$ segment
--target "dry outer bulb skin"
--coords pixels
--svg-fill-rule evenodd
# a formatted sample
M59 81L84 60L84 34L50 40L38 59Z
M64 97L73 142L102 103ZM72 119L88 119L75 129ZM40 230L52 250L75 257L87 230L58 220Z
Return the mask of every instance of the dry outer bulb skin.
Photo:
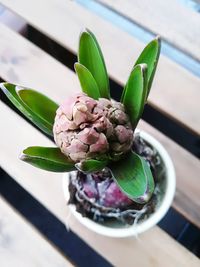
M82 93L80 93L67 99L57 110L53 129L55 141L57 145L66 156L74 162L76 163L86 159L103 159L108 158L114 160L118 160L120 156L130 150L133 142L133 133L128 116L125 112L123 104L102 98L95 100Z

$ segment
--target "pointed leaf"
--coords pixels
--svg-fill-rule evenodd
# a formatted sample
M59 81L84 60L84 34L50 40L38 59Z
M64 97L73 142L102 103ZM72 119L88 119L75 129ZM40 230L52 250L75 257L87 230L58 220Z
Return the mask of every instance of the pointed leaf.
M90 97L94 99L98 100L99 97L100 99L100 95L98 86L94 78L91 73L86 67L79 63L75 63L75 69L79 79L82 89L82 91L88 95Z
M133 200L138 203L144 203L148 202L151 197L154 190L154 180L150 168L145 160L134 152L130 152L125 158L115 163L113 163L109 166L113 175L114 180L116 181L120 188L127 196Z
M135 64L135 66L139 64L147 64L148 70L148 90L147 97L148 97L153 80L157 65L159 58L161 46L160 38L158 37L157 37L148 44L144 49L137 60Z
M147 69L146 64L142 64L134 67L125 86L123 97L122 101L125 107L126 111L130 118L131 124L132 122L133 129L135 129L143 111L147 92Z
M44 95L34 90L30 89L20 89L19 91L18 89L18 94L24 103L36 114L40 117L47 121L51 124L55 123L54 122L55 117L57 108L58 108L58 105L50 99L48 98Z
M13 104L29 119L37 126L46 133L52 136L52 130L55 116L58 105L50 99L48 98L44 95L36 91L12 84L8 83L2 83L1 82L0 87L2 90Z
M107 72L103 56L99 45L97 41L95 36L88 30L84 30L81 35L79 42L78 61L83 65L90 71L96 82L98 86L101 97L108 98L110 98L109 83L108 75Z
M106 161L102 161L90 159L88 160L86 160L79 163L75 164L75 167L79 170L85 173L91 173L95 172L100 171L104 168L106 167L108 162Z
M59 148L53 147L41 147L36 146L32 147L29 147L24 150L20 157L20 159L38 168L40 168L48 171L57 172L66 172L71 171L75 169L74 164L75 163L70 162L64 154L62 154Z

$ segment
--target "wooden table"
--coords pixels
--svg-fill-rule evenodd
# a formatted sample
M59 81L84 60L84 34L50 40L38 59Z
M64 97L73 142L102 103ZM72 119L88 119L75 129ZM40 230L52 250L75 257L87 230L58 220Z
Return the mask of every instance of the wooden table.
M136 57L144 46L144 40L149 32L159 34L164 38L164 45L169 43L172 50L167 51L165 45L148 105L144 118L140 123L139 127L152 134L166 147L173 160L177 176L177 189L172 208L184 217L187 223L200 227L200 165L197 157L199 152L197 144L188 145L189 140L198 141L200 130L199 104L200 94L200 37L199 33L200 21L200 15L179 1L133 1L123 1L101 0L97 1L37 0L32 1L20 0L2 0L1 3L27 21L27 23L62 47L62 58L66 55L65 66L45 51L2 24L0 24L0 76L3 80L34 88L44 93L59 102L70 93L81 90L78 81L73 71L68 68L77 51L79 34L83 27L87 27L93 31L100 42L114 89L119 90L126 80ZM62 174L49 173L32 167L19 161L18 156L21 150L27 146L34 145L51 145L52 141L45 136L20 116L6 101L3 96L0 102L0 118L1 124L0 139L1 189L0 208L0 266L94 266L200 266L200 261L197 256L187 249L161 228L157 226L137 238L116 239L103 237L88 230L70 216L62 192ZM185 66L185 61L177 63L177 58L173 56L175 52L186 56L189 65ZM129 25L136 26L141 30L145 29L144 35L140 35L140 30L135 37ZM66 223L70 228L72 232L68 232L65 228ZM155 128L145 121L150 122ZM111 21L113 15L115 20Z

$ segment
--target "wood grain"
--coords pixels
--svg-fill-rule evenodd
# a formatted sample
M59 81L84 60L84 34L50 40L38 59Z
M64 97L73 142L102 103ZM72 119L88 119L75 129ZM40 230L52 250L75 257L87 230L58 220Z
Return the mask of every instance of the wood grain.
M106 5L150 31L160 35L161 37L198 60L200 60L200 37L199 33L200 25L200 17L198 13L184 5L181 1L175 0L162 1L158 0L133 0L135 1L127 0L126 1L120 0L97 0Z
M58 102L61 102L66 95L66 97L74 91L80 90L78 79L73 72L68 69L37 47L4 26L0 26L0 34L1 38L0 49L3 52L0 55L0 76L4 79L8 81L32 87L42 92ZM177 175L177 192L173 206L175 207L191 221L200 227L200 206L199 199L200 185L198 181L200 170L200 166L197 159L168 138L145 123L140 122L140 127L150 133L163 143L169 152L173 160ZM23 149L19 143L15 144L19 146L18 152ZM188 200L185 206L184 196L186 196ZM35 145L43 145L41 143ZM29 144L31 146L31 139Z
M26 267L46 266L53 267L69 267L73 265L68 261L53 247L32 227L0 196L0 261L1 267L11 267L15 266Z
M132 36L116 27L112 24L83 8L75 2L62 0L37 0L33 1L19 0L2 0L1 3L13 10L28 21L28 22L66 48L74 52L77 52L79 34L83 27L87 27L94 32L101 44L110 76L120 84L125 84L134 62L142 49L144 45ZM200 79L170 60L162 56L158 66L158 70L149 99L149 103L159 110L165 113L187 127L196 134L200 133L199 101L200 97Z
M129 267L133 266L133 260L135 265L147 267L152 266L170 267L185 266L199 266L200 260L174 240L163 231L156 226L149 231L136 238L117 239L104 237L94 233L88 230L82 225L70 214L65 202L62 191L62 174L51 173L40 170L22 162L18 159L19 151L28 145L38 144L39 145L51 145L49 140L7 107L0 101L0 118L5 124L0 134L0 145L1 149L0 160L0 165L18 182L39 201L65 224L69 225L71 229L87 242L91 246L111 262L115 266L124 266ZM9 139L8 144L3 140ZM15 134L13 137L13 127L15 130Z

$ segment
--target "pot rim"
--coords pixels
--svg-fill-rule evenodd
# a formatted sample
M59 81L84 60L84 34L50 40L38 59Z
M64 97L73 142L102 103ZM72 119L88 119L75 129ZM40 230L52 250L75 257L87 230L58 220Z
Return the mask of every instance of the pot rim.
M74 205L69 205L69 207L74 216L84 225L91 230L99 234L111 237L115 237L119 238L131 236L135 236L144 232L156 225L165 215L170 207L174 197L176 185L176 180L174 166L170 157L168 153L161 143L149 134L141 130L137 130L136 133L139 133L142 138L153 146L157 150L161 157L165 165L166 173L166 190L162 201L160 205L152 215L147 219L140 223L136 225L129 225L122 228L112 228L108 226L105 226L86 217L84 217L79 213L76 210ZM67 200L69 199L68 183L69 177L69 173L65 173L63 176L63 187L64 195Z

